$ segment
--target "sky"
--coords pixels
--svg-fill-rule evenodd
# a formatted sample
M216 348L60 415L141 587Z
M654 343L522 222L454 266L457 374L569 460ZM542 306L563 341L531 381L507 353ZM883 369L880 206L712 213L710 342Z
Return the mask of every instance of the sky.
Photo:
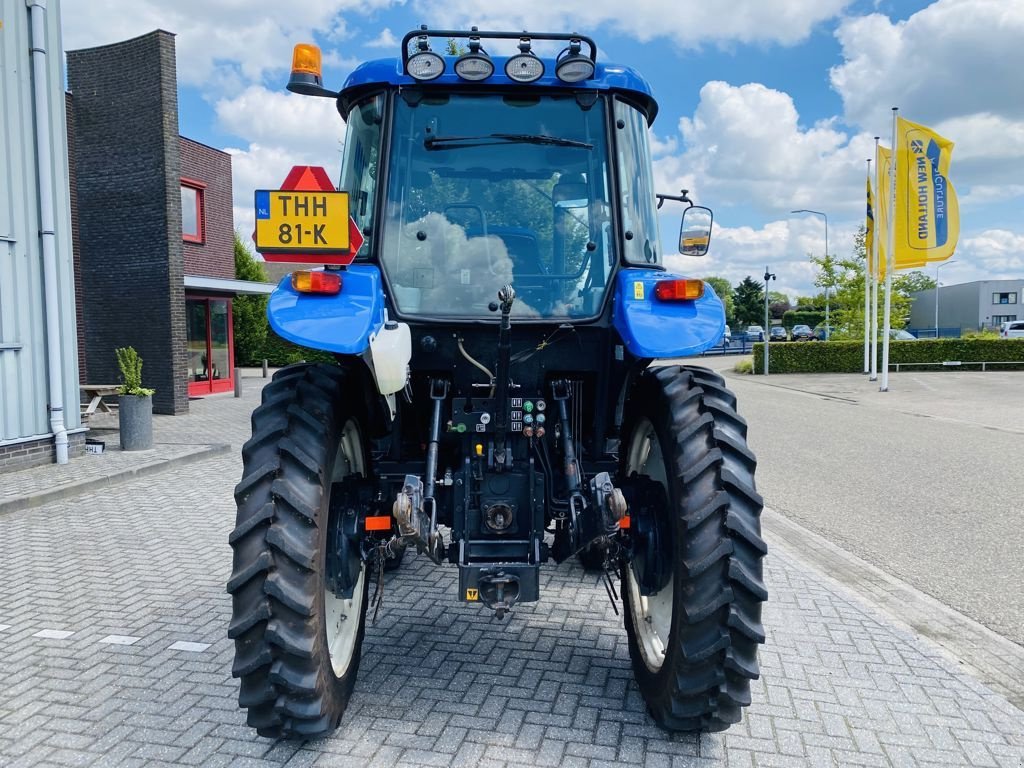
M950 175L960 201L961 229L957 252L939 272L944 286L977 279L1024 278L1024 76L1024 0L637 0L349 0L132 0L62 0L64 50L108 44L161 28L176 34L180 133L233 154L235 226L251 233L253 189L278 187L292 164L322 165L337 179L344 128L331 100L296 96L285 91L293 44L314 41L324 49L325 85L338 89L359 61L399 55L402 35L424 23L436 27L578 32L594 37L602 59L635 67L650 81L661 108L653 129L657 191L673 193L682 188L716 213L711 252L701 259L672 255L666 263L688 275L721 275L735 284L748 274L759 280L767 265L778 276L773 287L794 297L813 294L816 272L807 255L825 253L825 217L790 211L809 208L827 215L829 253L850 256L855 232L864 220L865 177L877 135L888 145L893 105L908 119L928 125L955 142ZM666 253L674 254L680 209L665 210L660 225Z

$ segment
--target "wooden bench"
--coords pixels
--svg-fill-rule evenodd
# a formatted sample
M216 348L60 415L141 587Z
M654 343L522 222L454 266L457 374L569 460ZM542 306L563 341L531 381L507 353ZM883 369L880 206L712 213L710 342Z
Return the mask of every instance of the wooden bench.
M116 404L110 404L104 401L104 397L117 396L121 385L93 385L80 385L80 389L84 396L89 399L88 404L81 404L81 416L83 420L87 420L99 409L103 412L111 414L115 413Z

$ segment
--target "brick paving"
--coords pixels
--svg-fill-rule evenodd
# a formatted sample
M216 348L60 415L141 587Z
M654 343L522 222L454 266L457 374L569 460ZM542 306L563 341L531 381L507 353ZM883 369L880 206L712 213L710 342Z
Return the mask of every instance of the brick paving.
M225 636L230 606L223 588L231 566L227 537L233 521L232 487L240 472L238 454L260 381L247 379L244 399L220 397L192 403L190 415L170 420L158 438L233 443L232 452L39 509L9 513L0 522L0 766L96 765L321 766L652 766L1009 766L1024 766L1024 713L960 670L944 652L899 625L774 541L765 572L771 595L765 614L768 641L762 652L762 672L743 722L722 735L667 735L651 724L632 679L624 632L600 583L574 566L545 569L541 602L520 607L501 623L476 607L455 602L456 571L413 557L388 580L380 619L367 632L359 681L343 726L332 737L302 744L262 739L246 727L231 674L232 646Z

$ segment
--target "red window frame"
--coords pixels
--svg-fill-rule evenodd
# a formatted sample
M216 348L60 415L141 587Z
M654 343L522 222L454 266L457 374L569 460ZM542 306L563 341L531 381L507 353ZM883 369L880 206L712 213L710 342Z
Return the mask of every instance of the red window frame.
M190 178L182 177L180 183L181 187L186 187L195 191L196 195L196 210L197 234L185 233L183 228L182 235L183 241L197 244L201 244L205 243L205 202L204 198L207 185L204 183Z

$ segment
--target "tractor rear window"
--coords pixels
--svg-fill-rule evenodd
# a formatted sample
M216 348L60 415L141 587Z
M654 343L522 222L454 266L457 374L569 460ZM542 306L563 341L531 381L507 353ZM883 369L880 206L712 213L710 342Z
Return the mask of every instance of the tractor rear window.
M625 260L632 263L649 265L661 263L659 230L655 195L652 182L648 124L645 116L635 108L617 99L615 105L623 226L625 239L624 248Z
M399 309L404 313L441 317L498 317L487 309L502 285L511 282L519 296L512 314L525 319L592 317L600 313L615 261L611 233L609 174L604 99L583 107L574 96L547 96L529 99L469 94L433 99L396 99L387 202L380 256Z

